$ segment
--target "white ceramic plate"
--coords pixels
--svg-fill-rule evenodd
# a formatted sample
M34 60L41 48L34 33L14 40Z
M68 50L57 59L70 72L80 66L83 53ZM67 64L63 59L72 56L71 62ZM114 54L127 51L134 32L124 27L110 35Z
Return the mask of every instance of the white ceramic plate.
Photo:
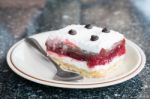
M103 87L112 85L120 83L130 79L138 74L144 67L146 60L146 58L142 50L135 44L129 40L128 39L126 43L127 53L122 63L118 64L120 68L116 68L113 72L112 70L109 75L103 78L86 78L82 80L78 81L67 82L63 81L57 81L52 79L56 72L56 70L52 63L45 61L42 57L40 53L28 46L27 45L24 41L25 40L21 40L13 46L10 49L7 55L7 61L10 67L14 72L22 77L34 82L39 83L45 85L58 87L69 88L92 88ZM48 33L44 33L40 34L32 36L33 38L37 39L44 49L45 49L45 42L48 36Z

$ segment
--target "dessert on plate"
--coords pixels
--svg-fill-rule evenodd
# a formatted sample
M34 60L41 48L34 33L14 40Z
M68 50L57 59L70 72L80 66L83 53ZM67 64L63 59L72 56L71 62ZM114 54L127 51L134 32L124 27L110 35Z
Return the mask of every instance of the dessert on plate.
M45 43L48 55L63 68L69 70L77 72L86 77L100 77L104 76L108 73L111 68L112 70L114 66L117 66L117 63L122 60L126 52L125 45L125 37L121 34L115 31L107 29L108 28L102 28L94 26L93 26L89 24L87 25L70 25L62 29L57 30L50 33L48 38Z

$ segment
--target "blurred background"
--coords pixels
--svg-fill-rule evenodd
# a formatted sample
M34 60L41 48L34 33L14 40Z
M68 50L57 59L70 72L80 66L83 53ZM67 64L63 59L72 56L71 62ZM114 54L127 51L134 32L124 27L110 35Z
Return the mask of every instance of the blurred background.
M150 99L150 37L150 0L0 0L0 99ZM52 87L43 86L26 80L18 76L11 71L8 66L6 62L6 55L9 48L16 42L27 36L40 33L46 31L58 29L66 26L71 24L91 24L102 27L106 26L112 29L124 34L127 38L131 40L141 47L145 52L147 58L147 62L145 67L143 71L137 76L128 81L121 84L115 85L110 87L93 89L86 90L68 89L64 89Z

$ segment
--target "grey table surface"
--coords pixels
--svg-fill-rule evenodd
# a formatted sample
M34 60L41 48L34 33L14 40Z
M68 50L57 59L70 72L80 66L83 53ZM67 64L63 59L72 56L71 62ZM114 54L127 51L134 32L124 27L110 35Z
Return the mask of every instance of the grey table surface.
M149 8L150 2L149 0L45 0L31 0L26 2L26 0L22 0L18 3L19 0L10 1L10 0L0 1L0 9L0 99L150 99L150 37L150 12ZM69 89L59 88L41 85L27 80L22 78L14 73L8 66L6 60L6 55L9 48L16 42L27 36L28 36L46 31L53 30L61 28L70 24L86 24L89 23L98 26L106 26L112 29L123 33L126 37L134 42L142 48L146 54L147 60L145 67L137 76L123 83L107 87L102 88L88 89Z

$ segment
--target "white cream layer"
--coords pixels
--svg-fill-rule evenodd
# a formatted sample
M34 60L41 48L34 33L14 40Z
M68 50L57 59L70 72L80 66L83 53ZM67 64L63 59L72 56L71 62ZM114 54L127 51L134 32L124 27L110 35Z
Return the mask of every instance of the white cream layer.
M62 29L54 31L50 33L49 34L49 39L54 40L54 39L63 41L67 39L68 40L72 42L76 45L83 50L87 50L85 51L90 52L99 53L102 48L107 49L112 49L115 44L116 43L122 40L123 38L124 40L124 36L121 34L115 31L111 30L110 29L110 33L106 33L102 32L102 28L101 28L94 26L93 25L92 29L88 29L84 27L86 25L70 25ZM90 41L91 35L96 35L100 38L98 40L94 41ZM72 35L68 34L68 32L71 28L72 29L76 31L77 33L76 35Z
M103 70L107 70L108 69L116 63L122 60L124 56L125 55L123 55L119 57L115 57L110 63L106 63L105 65L97 65L92 68L90 68L87 66L87 62L85 61L81 61L65 56L63 56L61 57L54 53L52 53L48 55L50 55L50 56L58 59L63 61L65 63L71 64L77 67L78 68L88 71L94 71Z

